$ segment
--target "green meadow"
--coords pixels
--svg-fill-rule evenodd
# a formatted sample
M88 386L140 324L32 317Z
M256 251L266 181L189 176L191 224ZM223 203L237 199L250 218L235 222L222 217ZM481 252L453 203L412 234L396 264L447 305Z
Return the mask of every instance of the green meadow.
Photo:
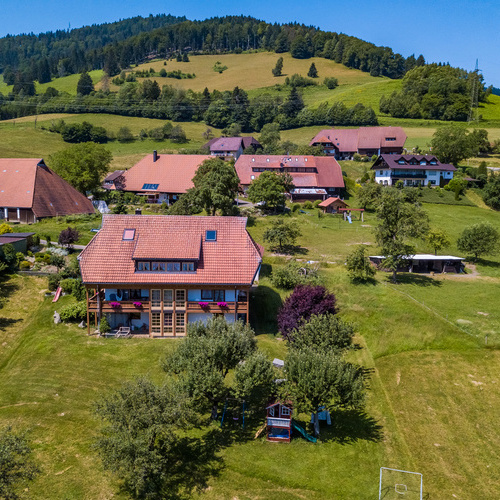
M360 349L351 356L370 370L369 398L365 412L333 412L331 427L323 426L320 441L315 445L296 437L289 445L266 442L262 437L254 439L254 433L264 420L264 413L251 416L248 430L221 431L218 426L191 431L191 437L197 436L203 460L186 465L186 476L178 481L195 485L193 490L172 490L180 498L225 499L367 499L376 499L380 466L423 472L425 498L496 498L500 496L499 478L496 468L500 435L495 417L500 401L497 389L500 364L500 315L498 311L500 257L488 257L468 266L468 274L437 276L401 274L396 285L381 271L372 283L356 286L348 280L343 263L346 255L356 244L368 244L370 254L377 252L372 231L377 222L373 213L365 212L365 222L355 220L351 225L334 216L319 217L316 208L292 215L301 230L299 259L318 261L323 281L337 297L340 316L355 324ZM113 475L105 472L92 444L100 427L92 412L94 401L138 375L147 375L160 382L164 376L159 363L178 341L141 339L99 339L72 325L53 325L52 313L73 299L63 296L56 305L44 296L46 278L13 275L2 282L0 299L0 417L2 423L29 430L36 457L44 471L29 487L29 496L39 499L65 498L69 499L128 498ZM288 292L276 289L269 278L273 270L285 263L286 257L272 254L261 236L274 217L256 217L247 228L256 241L266 246L261 280L252 295L252 323L258 335L259 348L270 358L286 356L287 345L276 336L275 313ZM433 226L445 228L454 243L444 252L457 255L455 240L465 226L484 219L500 230L499 213L476 206L423 203ZM430 251L423 241L416 241L418 251ZM308 415L297 415L304 426L308 426Z

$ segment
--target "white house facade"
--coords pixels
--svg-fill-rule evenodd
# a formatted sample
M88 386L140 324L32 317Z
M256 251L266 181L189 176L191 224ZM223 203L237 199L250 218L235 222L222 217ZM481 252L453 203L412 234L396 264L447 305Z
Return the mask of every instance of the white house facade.
M453 165L441 163L434 155L386 155L384 154L379 156L371 168L375 173L375 182L388 186L394 185L401 180L405 186L416 186L420 185L443 186L450 182L453 178L456 169Z

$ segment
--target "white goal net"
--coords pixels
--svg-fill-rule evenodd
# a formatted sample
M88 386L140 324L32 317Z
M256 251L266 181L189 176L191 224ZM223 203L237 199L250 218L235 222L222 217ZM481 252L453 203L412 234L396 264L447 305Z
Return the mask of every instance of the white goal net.
M423 500L423 477L421 473L382 467L380 469L379 492L379 500Z

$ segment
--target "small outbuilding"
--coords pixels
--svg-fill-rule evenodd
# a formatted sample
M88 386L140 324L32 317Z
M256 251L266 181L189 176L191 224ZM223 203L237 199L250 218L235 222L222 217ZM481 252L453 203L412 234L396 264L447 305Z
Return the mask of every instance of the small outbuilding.
M337 197L330 197L318 204L318 207L322 209L326 213L338 213L340 208L345 209L349 207L341 198Z
M28 232L24 233L5 233L0 236L0 253L2 253L2 247L7 244L12 244L16 252L26 253L29 247L32 243L32 236L36 233L32 232Z
M412 256L409 256L404 265L397 269L398 272L425 273L459 273L464 271L465 268L464 259L465 258L447 255L443 256L438 256L430 254L416 254ZM378 267L382 267L386 256L369 256L370 261Z

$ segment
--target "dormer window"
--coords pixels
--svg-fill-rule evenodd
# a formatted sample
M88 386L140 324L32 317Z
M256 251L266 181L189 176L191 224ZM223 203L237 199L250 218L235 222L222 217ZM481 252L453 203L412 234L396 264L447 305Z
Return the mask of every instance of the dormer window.
M403 165L405 164L405 160L404 159L400 159L399 161L398 159L398 164Z
M124 229L122 239L124 241L133 241L135 236L135 229Z
M216 241L217 239L217 231L215 230L207 230L206 233L205 241Z
M195 263L189 261L185 262L175 261L177 262L159 261L146 261L142 260L136 263L136 272L170 273L195 272Z

